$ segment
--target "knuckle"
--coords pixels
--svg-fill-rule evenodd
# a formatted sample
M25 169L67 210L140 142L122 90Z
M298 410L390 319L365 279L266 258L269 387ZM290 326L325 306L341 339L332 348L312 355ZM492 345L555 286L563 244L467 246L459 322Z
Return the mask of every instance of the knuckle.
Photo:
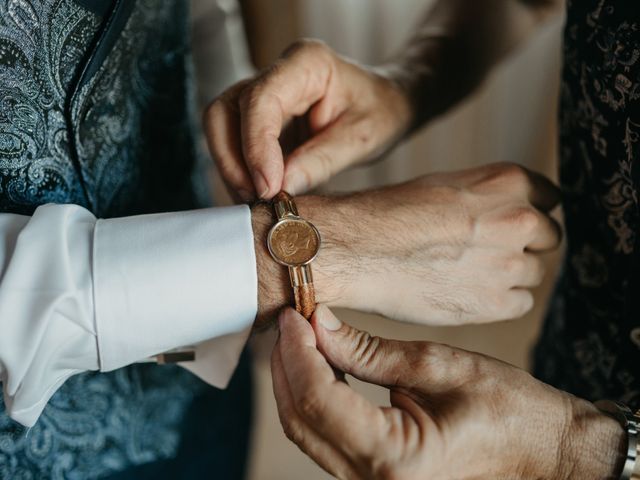
M508 162L504 162L499 164L501 173L503 177L513 179L521 179L523 180L527 178L526 171L522 166L514 163Z
M415 344L415 353L421 360L430 359L438 355L438 349L437 345L430 342L418 342Z
M451 349L449 353L450 357L447 359L446 366L446 373L448 378L455 378L462 382L472 379L474 380L480 380L484 375L484 367L485 363L480 355L455 349Z
M383 480L401 480L402 476L396 464L386 461L381 461L378 465L372 466L371 470L373 474L372 478Z
M250 85L243 89L239 96L240 100L240 104L246 109L250 109L260 102L262 95L263 86L261 81L257 81L251 85Z
M299 410L301 415L306 418L313 419L318 418L322 416L323 408L323 404L321 400L322 397L320 396L318 391L314 387L306 392L301 398L299 402Z
M376 361L379 355L381 346L381 341L380 337L372 336L367 332L362 331L358 331L353 339L354 345L354 359L357 364L364 368L372 366Z
M521 187L528 177L525 168L514 163L504 162L495 164L488 171L488 173L481 182L484 186L490 186L499 189L503 189L510 186L516 186Z
M291 441L297 444L301 444L303 441L303 434L301 429L296 422L291 421L287 420L283 420L281 423L283 428L283 431L286 437Z
M415 342L408 358L408 366L411 372L416 372L417 377L430 377L434 371L435 366L438 362L438 359L441 352L438 345L430 342Z
M503 270L510 276L519 276L524 272L525 268L525 259L523 254L519 254L517 255L512 255L508 257L504 260Z
M512 209L508 217L508 221L512 224L513 228L526 233L531 233L540 227L540 219L538 214L533 207L523 206Z
M507 184L521 184L527 180L528 176L525 169L521 166L517 164L508 162L500 163L498 169L500 178Z
M302 53L306 54L323 53L329 50L329 47L323 41L316 39L306 38L302 38L295 41L288 47L284 51L282 55L283 57L287 57L292 56L296 54Z

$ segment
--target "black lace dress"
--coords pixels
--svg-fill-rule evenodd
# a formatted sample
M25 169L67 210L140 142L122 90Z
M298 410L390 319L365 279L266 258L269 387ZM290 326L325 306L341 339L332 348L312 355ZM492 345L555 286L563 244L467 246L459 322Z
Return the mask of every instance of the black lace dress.
M569 0L564 50L565 60L561 99L561 175L568 247L562 275L535 356L535 371L538 378L589 400L604 398L620 400L636 408L640 407L640 226L638 195L640 187L640 2L636 0Z

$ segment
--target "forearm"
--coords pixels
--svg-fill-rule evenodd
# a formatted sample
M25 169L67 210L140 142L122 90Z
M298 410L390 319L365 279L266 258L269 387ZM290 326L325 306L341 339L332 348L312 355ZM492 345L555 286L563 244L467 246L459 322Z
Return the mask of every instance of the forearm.
M199 358L190 365L193 371L217 386L224 386L230 376L256 312L256 286L249 216L245 206L99 220L87 210L75 205L46 205L38 208L32 217L7 214L0 215L0 267L0 378L4 391L5 405L10 416L27 426L33 425L50 397L69 376L88 370L113 370L177 347L197 345ZM201 357L203 342L223 337L216 352ZM209 361L207 368L195 371L201 360Z
M428 12L398 57L385 67L388 75L395 80L408 95L414 114L414 126L418 126L450 108L476 88L491 69L525 40L551 14L557 11L561 2L557 0L437 0Z

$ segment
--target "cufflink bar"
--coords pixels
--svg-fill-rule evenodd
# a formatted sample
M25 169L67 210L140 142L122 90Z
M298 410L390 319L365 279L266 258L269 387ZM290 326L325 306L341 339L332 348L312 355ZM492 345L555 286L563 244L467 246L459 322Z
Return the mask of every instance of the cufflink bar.
M185 347L165 352L152 357L149 357L136 363L155 363L159 365L170 364L181 362L191 362L196 360L196 351L194 347Z
M195 350L188 350L176 350L157 355L156 356L157 364L161 365L165 364L169 364L181 362L190 362L195 361Z

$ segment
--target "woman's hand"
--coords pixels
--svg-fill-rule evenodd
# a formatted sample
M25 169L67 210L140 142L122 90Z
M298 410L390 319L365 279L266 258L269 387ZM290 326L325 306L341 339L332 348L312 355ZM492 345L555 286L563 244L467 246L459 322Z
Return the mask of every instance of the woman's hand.
M374 337L343 324L325 306L319 306L310 324L292 309L284 310L280 317L280 337L272 355L273 385L281 421L287 436L326 470L340 479L462 480L467 479L578 479L583 480L616 478L625 444L624 432L617 422L599 413L593 405L539 382L525 372L491 358L442 345L425 342L400 342ZM389 388L391 407L377 408L336 377L331 366L365 381Z
M395 83L380 72L366 69L341 57L320 42L305 40L294 43L276 63L253 79L243 81L230 88L211 104L204 116L206 134L211 152L226 183L235 199L247 202L256 198L269 199L282 189L294 194L299 194L327 180L333 175L348 167L377 157L402 137L409 127L412 115L407 97ZM284 153L281 143L294 143Z

